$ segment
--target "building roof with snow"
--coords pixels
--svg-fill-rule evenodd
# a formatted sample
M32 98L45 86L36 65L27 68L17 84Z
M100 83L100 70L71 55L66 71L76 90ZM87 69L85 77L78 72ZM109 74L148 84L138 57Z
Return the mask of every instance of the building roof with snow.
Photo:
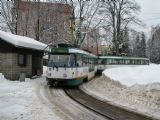
M26 37L13 34L6 32L0 30L0 38L1 38L0 40L2 40L6 42L11 44L16 47L25 48L37 50L41 51L45 51L49 50L45 48L47 48L47 45L31 38Z

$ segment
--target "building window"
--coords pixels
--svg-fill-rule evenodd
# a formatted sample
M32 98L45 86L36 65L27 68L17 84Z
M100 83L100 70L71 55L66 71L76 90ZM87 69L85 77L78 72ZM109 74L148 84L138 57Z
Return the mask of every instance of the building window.
M18 57L18 64L21 66L26 66L26 55L24 54L19 54Z

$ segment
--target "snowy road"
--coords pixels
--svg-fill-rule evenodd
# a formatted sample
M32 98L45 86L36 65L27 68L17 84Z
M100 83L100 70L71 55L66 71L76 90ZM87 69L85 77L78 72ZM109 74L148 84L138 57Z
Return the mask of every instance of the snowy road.
M13 81L9 81L4 79L0 79L0 120L104 120L106 119L101 116L97 115L97 114L90 111L80 105L69 98L62 89L58 88L57 89L53 88L51 89L48 87L46 82L44 78L42 77L43 78L32 79L34 80L28 79L27 78L25 82Z
M49 109L55 110L52 112L56 113L56 115L60 117L61 120L106 120L106 119L84 108L69 98L61 88L49 88L49 87L45 85L38 90L40 90L38 94L38 95L41 100L41 101L46 102L47 106L51 108ZM43 96L44 95L46 96Z

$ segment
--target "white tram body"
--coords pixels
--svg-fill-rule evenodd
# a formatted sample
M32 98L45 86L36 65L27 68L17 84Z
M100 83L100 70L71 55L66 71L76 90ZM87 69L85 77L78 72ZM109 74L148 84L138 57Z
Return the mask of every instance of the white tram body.
M82 50L75 48L63 46L64 47L60 46L59 47L55 47L50 50L48 57L48 62L47 71L46 75L48 83L51 85L58 85L75 86L79 85L84 82L90 80L94 77L96 73L102 73L102 71L108 68L117 67L131 66L144 65L148 65L149 63L149 59L147 58L143 58L120 56L96 56L92 54Z
M108 68L123 67L130 66L130 67L134 66L132 67L139 65L148 65L149 63L149 59L147 58L134 57L118 56L99 56L98 59L97 73L101 73L99 74L103 73L101 72Z
M73 86L78 85L84 82L85 81L92 79L95 75L97 71L97 64L96 66L97 60L97 56L94 55L82 50L75 48L65 48L61 47L63 48L52 48L50 53L49 55L47 71L47 80L50 85L62 85Z

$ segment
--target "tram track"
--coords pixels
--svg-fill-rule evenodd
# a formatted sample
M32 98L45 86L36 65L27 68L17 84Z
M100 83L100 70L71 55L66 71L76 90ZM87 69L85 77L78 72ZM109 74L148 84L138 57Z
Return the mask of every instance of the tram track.
M42 86L37 89L37 94L43 104L44 102L48 107L49 108L61 118L61 120L107 120L158 120L156 119L155 119L146 115L143 115L139 113L132 111L126 109L118 106L116 106L110 103L105 101L99 100L88 94L78 88L52 88L46 85Z
M157 120L159 119L155 119L149 116L138 113L137 112L126 109L112 104L111 103L99 100L90 95L87 94L78 88L76 89L72 89L68 88L70 89L64 89L65 93L71 98L80 104L88 109L90 109L92 111L96 112L96 113L101 115L107 118L107 119L114 120Z
M47 85L42 85L44 86L39 86L37 89L37 95L41 102L46 106L62 120L106 120L104 117L89 110L80 105L76 102L74 101L69 97L68 97L62 88L54 87L50 87ZM110 119L106 119L108 120Z

